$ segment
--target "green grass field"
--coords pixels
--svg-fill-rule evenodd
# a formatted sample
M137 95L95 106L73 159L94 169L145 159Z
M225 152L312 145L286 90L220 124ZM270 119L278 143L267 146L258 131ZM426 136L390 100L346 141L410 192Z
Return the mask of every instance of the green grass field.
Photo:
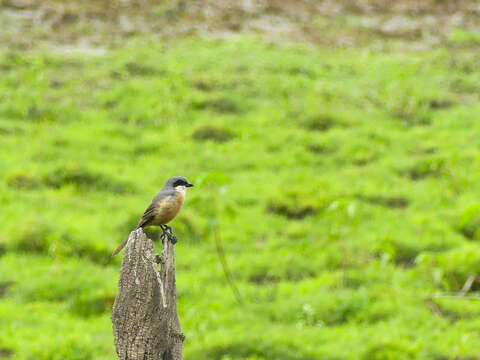
M121 257L109 263L109 255L133 228L147 205L169 176L184 175L196 185L188 194L184 209L172 225L179 239L176 249L179 314L185 337L184 358L199 360L388 359L479 360L480 301L473 298L435 298L434 294L460 291L469 276L480 273L480 73L478 48L463 45L462 35L455 46L440 46L424 52L383 51L365 48L331 49L295 44L273 44L255 37L241 36L226 40L187 39L170 46L146 37L135 38L102 53L62 52L40 47L21 52L1 50L0 58L0 358L25 359L115 359L110 314L116 291ZM215 250L214 234L220 237L244 304L239 306L228 285ZM475 281L468 294L475 294L480 287Z

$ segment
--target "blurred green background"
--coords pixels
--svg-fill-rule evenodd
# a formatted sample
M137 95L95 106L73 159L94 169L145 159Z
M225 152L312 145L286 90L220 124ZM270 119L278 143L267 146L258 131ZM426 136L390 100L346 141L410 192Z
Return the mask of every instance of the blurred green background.
M170 175L183 175L197 185L188 192L185 208L172 225L180 241L176 246L179 313L185 337L185 359L233 360L390 359L479 360L480 303L474 296L480 288L475 280L465 298L435 297L440 293L455 293L480 270L480 46L479 9L476 1L285 0L169 1L72 1L0 0L0 359L115 359L110 314L115 297L121 256L109 262L109 255L130 232L152 198ZM221 241L244 304L239 306L228 285L216 253L215 234Z

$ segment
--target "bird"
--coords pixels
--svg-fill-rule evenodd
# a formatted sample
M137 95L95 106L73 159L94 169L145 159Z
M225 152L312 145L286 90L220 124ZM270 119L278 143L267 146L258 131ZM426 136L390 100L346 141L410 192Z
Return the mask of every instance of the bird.
M135 230L149 226L160 226L164 233L164 234L170 232L170 227L166 225L169 222L174 219L179 212L184 202L186 193L186 188L195 186L182 176L173 176L168 179L158 194L153 198L151 203L145 211ZM128 236L112 254L112 257L116 255L124 248L128 241Z

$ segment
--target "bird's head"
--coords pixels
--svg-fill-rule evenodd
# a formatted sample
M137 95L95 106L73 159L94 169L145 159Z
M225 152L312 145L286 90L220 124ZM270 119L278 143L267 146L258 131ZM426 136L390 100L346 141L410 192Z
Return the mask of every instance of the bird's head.
M184 177L180 176L174 176L169 179L168 180L164 186L164 188L171 189L178 191L184 192L185 191L187 187L190 187L195 186Z

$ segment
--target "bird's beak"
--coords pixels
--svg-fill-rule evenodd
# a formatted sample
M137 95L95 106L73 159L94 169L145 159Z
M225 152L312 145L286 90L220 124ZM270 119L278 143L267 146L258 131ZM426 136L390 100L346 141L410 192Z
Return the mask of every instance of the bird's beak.
M188 183L184 186L188 187L192 187L195 185L191 183Z

